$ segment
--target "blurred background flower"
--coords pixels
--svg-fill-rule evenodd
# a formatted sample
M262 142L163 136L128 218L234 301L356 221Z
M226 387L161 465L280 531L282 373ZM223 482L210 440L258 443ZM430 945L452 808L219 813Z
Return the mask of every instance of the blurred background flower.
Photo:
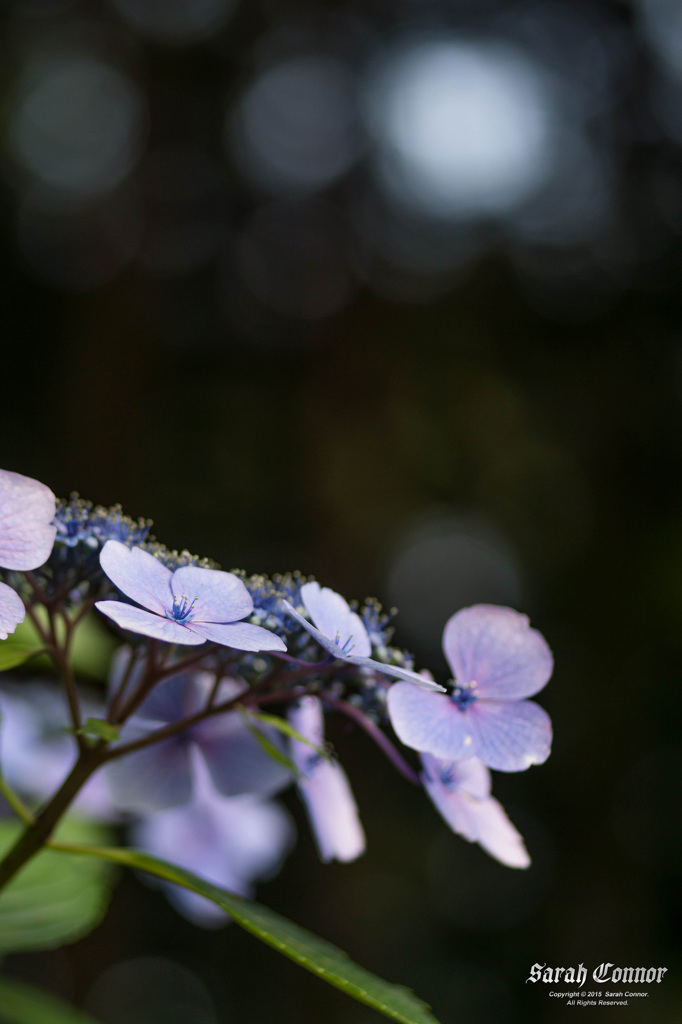
M372 594L400 608L396 638L440 679L448 675L440 644L444 621L461 606L481 602L513 605L526 612L551 643L558 669L542 697L556 730L549 762L511 779L496 774L493 790L528 843L532 869L512 873L450 833L433 808L347 723L328 721L328 735L351 781L367 836L367 853L352 864L321 865L295 792L285 798L299 826L298 850L258 896L343 947L370 969L416 988L444 1020L554 1022L562 1009L524 983L531 963L661 963L670 969L656 993L655 1018L666 1024L678 1017L680 884L679 740L682 597L681 401L682 397L682 19L667 0L499 0L378 3L216 0L8 0L1 13L0 326L3 338L2 466L125 511L154 518L159 539L250 571L304 570L350 599ZM6 970L46 984L112 1024L171 1020L166 991L171 974L198 1020L367 1022L376 1018L231 928L208 934L177 917L158 893L126 876L100 929L64 951L6 958ZM653 1007L629 1007L632 1021L650 1021Z

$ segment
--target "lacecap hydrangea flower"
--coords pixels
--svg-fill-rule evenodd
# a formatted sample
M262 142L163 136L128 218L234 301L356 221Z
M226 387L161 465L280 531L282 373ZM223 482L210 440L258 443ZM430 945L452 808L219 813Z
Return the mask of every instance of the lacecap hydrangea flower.
M410 683L398 682L390 688L387 698L389 716L396 734L409 747L448 761L477 757L488 767L505 771L517 771L545 761L550 753L552 734L550 719L546 712L534 702L525 699L543 688L551 676L554 663L549 647L540 633L530 627L527 617L508 608L478 605L459 611L446 624L443 636L443 650L455 678L451 692L435 694Z
M129 548L121 542L109 539L100 552L100 563L105 573L119 590L142 607L112 600L97 601L96 607L121 627L165 642L198 646L208 641L244 651L286 651L286 645L280 637L263 627L240 621L253 612L253 602L243 582L233 573L187 565L172 571L152 555L138 547Z
M240 712L236 710L221 713L190 725L181 732L111 762L105 770L114 803L119 809L143 814L185 804L192 799L197 783L197 767L200 762L208 775L213 789L222 796L229 797L245 794L271 795L293 782L292 772L267 752L249 729ZM212 690L213 678L207 671L177 675L153 690L134 715L121 729L120 743L124 744L142 739L167 726L184 720L205 708ZM127 667L131 651L124 649L116 655L109 689L115 690ZM221 683L216 699L219 704L236 696L246 688L236 681L227 679ZM269 726L259 723L254 725L264 736L270 746L284 755L284 744L280 734Z
M362 620L350 607L341 595L327 587L321 588L317 582L311 581L300 587L300 598L311 619L312 623L297 611L289 601L281 600L282 607L317 641L319 645L335 658L356 666L369 669L391 677L407 680L429 689L443 690L439 685L410 670L371 659L371 641Z
M295 831L288 813L274 801L250 794L228 798L216 791L196 748L190 751L194 784L193 798L186 804L149 814L134 825L131 831L132 845L195 873L214 884L246 897L253 896L254 882L272 877L279 869L284 858L294 844ZM231 919L221 908L197 894L170 883L160 883L174 906L187 918L204 927L219 927Z
M0 470L0 568L22 571L33 570L44 564L52 550L56 533L53 523L55 512L55 496L49 488L35 480L10 471ZM5 583L0 583L0 639L5 639L25 618L25 607L17 593Z

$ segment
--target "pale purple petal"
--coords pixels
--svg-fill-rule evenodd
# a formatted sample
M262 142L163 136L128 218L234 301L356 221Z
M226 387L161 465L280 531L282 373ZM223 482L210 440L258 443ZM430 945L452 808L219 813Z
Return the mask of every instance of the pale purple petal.
M105 543L100 554L100 562L103 570L120 591L146 608L163 616L173 606L173 597L170 587L172 573L154 556L140 548L130 548L118 541L110 540Z
M273 794L292 782L292 772L268 753L249 730L239 711L231 711L213 716L192 726L168 742L186 749L196 747L202 756L201 766L203 773L207 767L214 787L224 796L234 796L248 793ZM128 742L170 723L181 721L206 707L215 680L209 672L178 675L154 688L122 731L121 742ZM243 682L229 679L222 682L215 698L217 705L236 696L247 688ZM279 732L266 725L258 725L269 742L285 755L285 741ZM154 750L166 750L166 743L149 749L153 761ZM161 803L153 795L154 807L168 806ZM132 761L139 755L132 755Z
M187 624L185 628L195 633L202 638L221 645L244 651L286 651L286 645L282 639L274 633L260 626L248 623L230 623L224 624L203 622L194 620Z
M5 640L25 618L25 607L21 599L15 591L4 583L0 583L0 640Z
M300 774L298 786L306 808L321 859L325 862L335 859L342 862L354 860L365 851L365 835L359 819L358 810L346 774L338 763L324 758L309 745L292 739L292 756ZM305 739L319 747L323 741L323 715L320 701L313 697L304 697L289 713L289 722Z
M551 749L552 735L551 720L543 708L531 701L502 702L478 701L460 716L468 719L470 732L473 738L473 753L491 768L506 771L525 770L533 764L542 764L548 757Z
M170 678L154 688L135 712L134 721L149 720L159 725L175 722L194 714L206 706L215 681L212 673L201 671L191 673L185 672ZM243 681L228 678L221 681L215 703L221 703L249 689ZM112 671L113 679L120 681L122 666L120 660L129 657L130 648L119 648L114 656ZM132 674L135 680L140 681L140 675L136 669L145 667L142 659Z
M216 790L224 796L230 797L245 794L272 795L292 782L292 772L267 752L248 729L239 712L228 712L211 718L194 727L191 734L203 757ZM285 750L282 735L267 725L257 725L258 730L264 734L268 741L284 754Z
M292 846L293 834L292 824L288 814L276 803L264 800L257 796L248 795L226 798L216 792L204 761L199 751L194 749L195 801L197 805L211 812L218 823L222 839L220 844L230 866L231 871L241 877L250 890L252 882L259 878L271 877L279 868L283 854Z
M301 598L315 625L328 639L354 657L368 657L371 653L371 645L369 637L360 617L352 611L343 597L329 588L321 588L317 582L309 582L301 587Z
M489 769L476 757L469 758L457 761L445 761L428 754L421 754L421 760L425 770L424 781L428 789L427 780L431 780L435 784L440 784L447 780L448 784L457 790L465 792L478 800L484 799L490 796L491 788L491 778Z
M191 601L197 598L193 614L198 621L210 623L232 623L250 615L253 610L253 601L244 583L235 575L227 572L191 566L178 568L173 574L170 585L174 596L179 598L186 597Z
M39 684L23 682L17 687L5 687L0 695L0 763L4 775L11 786L22 796L42 802L52 795L60 786L72 768L76 757L75 739L69 732L69 718L63 697L55 690ZM97 820L108 821L117 819L103 775L99 772L87 782L74 801L73 808L84 816ZM82 704L83 717L103 717L103 707L85 698Z
M170 739L112 761L104 770L110 789L112 801L122 810L143 814L185 804L191 799L193 786L188 747L175 739ZM143 731L134 728L125 730L121 738L127 741L145 734L149 728Z
M183 673L164 681L154 688L135 713L135 719L149 720L164 724L180 721L197 712L206 706L213 683L213 675L202 672L193 674Z
M545 686L552 673L553 661L548 645L540 633L530 627L527 617L508 608L484 605L477 605L458 612L446 624L443 636L443 649L457 682L461 684L477 683L478 695L491 699L516 700L533 695Z
M443 687L418 673L395 666L387 665L369 658L359 657L344 653L338 646L307 620L286 600L282 600L281 603L287 613L293 617L318 643L322 647L335 657L362 668L366 668L374 672L379 672L387 676L397 678L409 680L426 689L443 691Z
M346 655L337 644L306 619L287 601L282 599L281 603L287 613L293 617L323 648L336 657L344 660L353 661L353 658Z
M221 834L213 815L206 809L191 803L181 807L160 812L147 817L133 828L130 840L132 846L191 871L208 881L245 896L243 879L229 867L221 849ZM229 916L212 902L179 887L163 884L166 894L178 911L195 923L205 927L217 927L228 923Z
M369 658L347 658L348 661L360 667L367 668L374 672L378 672L390 677L409 681L425 690L440 692L445 692L445 688L435 682L427 676L398 666L388 665Z
M279 869L281 862L293 844L293 828L287 813L276 804L256 801L250 798L227 799L217 797L210 801L205 800L152 816L135 827L132 837L133 843L153 855L172 862L229 891L248 897L252 895L255 880L272 876ZM230 917L213 903L180 887L164 884L169 899L181 913L195 923L204 927L215 927L228 923Z
M492 797L482 802L479 810L478 821L479 831L478 842L488 853L507 866L517 868L526 868L530 866L531 859L525 847L523 839L511 822L499 802Z
M359 819L357 806L353 797L347 777L339 764L322 760L307 777L302 777L298 783L307 811L322 861L327 862L335 859L341 862L351 862L363 853L366 845L364 832Z
M477 841L480 833L478 819L478 811L481 802L459 790L449 790L438 781L434 782L426 779L424 784L431 801L449 826L454 832L471 842Z
M317 747L322 747L324 742L324 718L322 704L318 697L306 696L290 707L287 717L292 727L311 744ZM303 772L311 755L317 756L312 746L296 741L292 741L292 755L298 770Z
M206 638L174 621L135 606L111 600L107 600L94 603L97 609L117 623L121 628L153 638L176 644L197 645L204 643Z
M460 711L448 695L429 692L410 683L399 682L390 687L387 698L389 716L393 727L400 740L411 748L448 760L457 760L471 757L477 754L470 724L471 707L465 712Z
M422 757L425 768L423 781L428 794L437 809L452 830L469 841L478 842L487 852L507 866L521 868L529 867L530 860L521 836L510 822L499 802L489 795L489 773L479 760L474 758L454 764L429 757ZM485 778L487 785L481 785Z
M173 862L217 885L242 895L250 896L256 879L269 877L276 872L293 842L293 829L288 814L277 805L248 797L226 799L213 791L200 758L195 757L196 787L195 799L188 805L156 814L137 825L133 833L133 842L151 854ZM177 887L164 885L170 899L180 911L196 923L209 927L227 923L229 917L211 902Z
M30 570L43 565L51 553L57 529L51 524L55 514L55 496L49 488L35 480L12 472L0 470L0 566L8 569L21 570Z
M17 688L3 690L0 696L0 764L9 784L21 794L44 799L61 784L75 758L75 743L66 733L67 723L66 717L60 714L62 708L55 707L56 694L45 687L28 683L23 685L20 697ZM46 740L49 732L51 742Z

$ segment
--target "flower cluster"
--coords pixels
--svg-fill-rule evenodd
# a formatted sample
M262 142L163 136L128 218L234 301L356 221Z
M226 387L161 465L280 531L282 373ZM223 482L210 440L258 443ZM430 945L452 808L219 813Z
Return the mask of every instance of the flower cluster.
M451 829L509 866L522 868L531 863L522 840L491 792L490 768L512 773L543 762L550 753L551 725L545 710L529 699L542 689L552 673L552 657L546 642L525 616L507 608L482 605L457 611L444 626L443 649L453 677L438 684L427 671L417 671L410 653L393 646L390 619L375 600L354 608L337 592L297 573L270 578L223 571L213 561L167 550L150 535L151 522L126 518L118 507L106 510L75 498L57 503L48 487L13 472L0 471L0 634L4 640L29 615L38 641L62 675L66 700L33 699L30 686L0 685L0 755L6 780L27 799L46 801L77 759L85 788L72 796L82 811L129 825L132 842L239 893L249 893L255 881L274 872L292 845L292 820L275 798L288 786L297 786L322 860L352 861L365 850L365 836L347 775L325 740L325 716L344 715L369 735L406 778L422 787ZM70 670L69 645L83 618L96 616L119 640L105 695L88 696ZM202 924L220 923L224 915L199 897L170 887L169 895L183 913Z

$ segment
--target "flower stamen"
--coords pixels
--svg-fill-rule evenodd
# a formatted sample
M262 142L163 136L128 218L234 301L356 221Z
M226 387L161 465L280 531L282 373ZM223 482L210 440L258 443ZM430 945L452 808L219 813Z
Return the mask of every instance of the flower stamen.
M192 612L197 600L196 596L191 600L185 595L178 596L174 594L172 609L166 613L167 617L181 624L187 623L192 620L193 616Z
M477 692L477 683L473 681L461 684L455 681L455 687L450 697L462 713L478 699Z

